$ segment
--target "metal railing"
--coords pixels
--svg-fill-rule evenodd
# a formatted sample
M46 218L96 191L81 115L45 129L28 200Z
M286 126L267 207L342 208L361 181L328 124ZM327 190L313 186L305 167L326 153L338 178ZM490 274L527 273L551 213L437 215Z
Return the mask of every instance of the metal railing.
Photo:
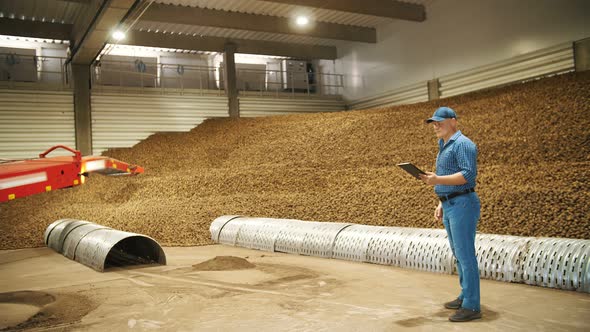
M69 74L70 70L65 57L43 56L39 56L10 53L0 53L0 86L12 88L37 88L42 86L59 89L66 89L70 88Z
M223 66L218 67L163 63L145 63L140 60L132 61L107 60L94 63L91 68L92 89L126 92L143 92L191 94L209 94L224 95ZM330 95L339 95L343 86L343 75L335 74L253 69L238 69L236 74L237 88L241 96L313 95L321 96ZM71 69L66 57L38 56L9 53L0 53L0 86L11 88L37 88L42 86L54 89L71 89Z
M223 81L216 76L217 69L213 67L176 64L160 64L160 86L163 88L196 89L204 90L223 90Z
M215 94L220 95L224 94L223 83L216 74L217 68L213 67L177 64L155 63L144 63L141 61L129 62L131 61L118 61L110 60L95 63L92 67L92 78L93 86L99 89L110 86L119 87L120 91L135 90L145 91L149 88L155 92L166 93L170 92L184 94Z
M96 63L93 67L92 72L93 86L100 88L109 86L118 87L120 91L133 90L150 88L154 91L158 90L162 93L173 92L183 94L224 94L223 66L218 67L159 63L146 63L136 60L135 62L109 60ZM296 72L272 70L238 69L236 74L237 88L241 95L251 95L270 96L282 94L333 95L339 95L343 86L343 74L333 74Z
M339 95L343 86L343 74L335 74L311 72L271 70L251 69L237 69L237 86L240 94L247 95L257 95L264 96L270 93L277 95L281 93L295 94L320 95Z

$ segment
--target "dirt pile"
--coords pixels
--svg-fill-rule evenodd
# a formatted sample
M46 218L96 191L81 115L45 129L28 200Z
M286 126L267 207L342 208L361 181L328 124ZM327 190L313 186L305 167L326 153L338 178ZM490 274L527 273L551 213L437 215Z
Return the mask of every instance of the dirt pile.
M566 75L424 103L369 110L256 118L208 120L188 133L154 135L130 149L110 150L106 155L145 167L147 173L133 178L92 176L85 186L17 199L0 206L0 249L43 246L43 231L52 221L64 218L84 219L117 229L151 236L165 246L211 244L208 228L212 220L221 215L238 215L409 227L443 228L432 216L437 201L432 188L411 177L395 165L408 160L426 170L434 170L437 146L432 127L423 123L439 105L451 106L458 112L460 129L479 146L479 170L476 189L482 201L482 216L478 230L484 233L581 238L590 238L590 76L589 72Z
M243 258L232 256L216 256L214 258L192 266L194 270L203 271L218 271L233 270L250 269L256 266Z
M56 294L54 295L42 292L32 291L15 291L17 292L0 293L0 327L0 331L17 331L35 328L43 329L52 326L67 326L78 321L89 312L95 309L98 305L87 297L79 294Z

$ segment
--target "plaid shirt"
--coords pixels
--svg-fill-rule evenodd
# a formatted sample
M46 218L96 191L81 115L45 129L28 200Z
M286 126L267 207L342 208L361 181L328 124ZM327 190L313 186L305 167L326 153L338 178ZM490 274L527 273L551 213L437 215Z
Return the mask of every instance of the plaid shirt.
M435 185L435 193L438 195L447 195L451 193L467 190L476 186L477 166L477 147L472 141L461 133L461 131L457 131L449 140L445 145L443 139L439 139L439 151L436 163L436 174L439 176L451 175L460 172L467 181L467 183L460 185Z

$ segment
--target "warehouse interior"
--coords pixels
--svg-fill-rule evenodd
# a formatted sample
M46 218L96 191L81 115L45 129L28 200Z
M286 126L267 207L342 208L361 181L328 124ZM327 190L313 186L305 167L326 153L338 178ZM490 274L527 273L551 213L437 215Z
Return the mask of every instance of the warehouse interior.
M0 0L0 193L0 330L165 330L224 331L277 330L296 331L487 330L491 329L584 331L590 329L590 176L590 3L582 0L558 1L377 0L359 1L273 0ZM423 122L441 105L457 111L460 130L478 145L477 193L482 201L476 242L482 289L482 319L453 326L442 304L460 292L455 263L441 222L432 218L438 199L431 187L411 177L396 165L406 161L433 172L438 148L432 128ZM26 182L22 164L56 159L73 167L73 182L62 183L63 168L57 182L24 192L11 189Z

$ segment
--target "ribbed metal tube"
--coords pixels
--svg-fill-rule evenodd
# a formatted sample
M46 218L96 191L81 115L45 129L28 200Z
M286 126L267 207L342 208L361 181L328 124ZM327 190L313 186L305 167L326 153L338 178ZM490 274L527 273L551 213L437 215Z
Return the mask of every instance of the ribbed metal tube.
M160 245L153 239L144 235L120 231L86 221L71 219L61 219L54 222L47 227L44 237L47 246L69 258L101 272L110 267L157 263L166 265L166 257Z
M397 266L439 273L456 274L456 261L452 254L445 229L428 229L372 226L343 223L328 223L288 219L254 218L235 216L220 216L212 222L210 229L213 241L217 243L275 252L280 252ZM515 236L486 234L476 234L476 250L481 278L513 282L547 287L581 291L590 293L590 240L578 239L521 237Z

